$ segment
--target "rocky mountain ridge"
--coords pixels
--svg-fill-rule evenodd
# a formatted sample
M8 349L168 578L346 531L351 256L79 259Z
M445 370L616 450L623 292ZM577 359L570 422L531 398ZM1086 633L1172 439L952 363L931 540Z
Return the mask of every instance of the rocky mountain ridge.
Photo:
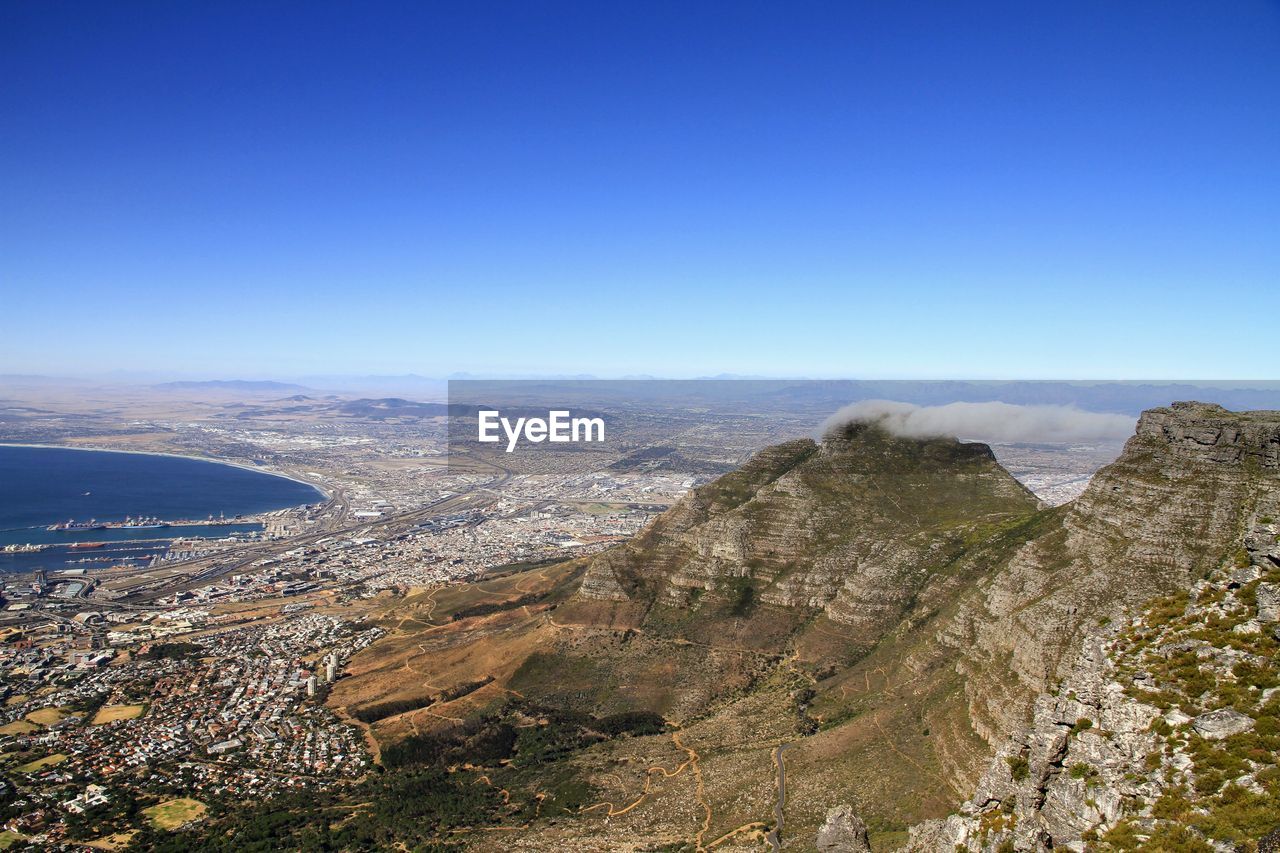
M1081 497L1066 506L1054 525L1032 540L963 602L957 614L938 634L940 642L962 652L957 664L964 677L974 726L990 744L1024 724L1033 697L1047 691L1066 674L1084 633L1100 618L1114 618L1156 596L1186 589L1239 543L1258 496L1280 489L1280 416L1275 413L1232 413L1220 408L1190 402L1145 412L1119 460L1099 471Z
M1170 595L1115 626L1102 626L1086 640L1068 678L1054 691L1037 697L1032 725L1003 747L958 815L914 827L906 850L1041 851L1056 849L1231 851L1256 850L1261 839L1280 830L1280 673L1275 666L1280 637L1280 546L1274 495L1254 518L1239 550L1188 592Z
M769 620L788 610L796 624L818 615L873 642L900 618L929 576L955 560L967 542L1006 520L1036 511L1036 498L999 466L987 445L944 440L899 439L871 424L849 424L818 443L802 439L762 451L740 470L694 490L632 543L594 559L578 593L584 599L616 602L634 609L640 619L668 608L714 612L705 602L721 597L735 615L751 621L758 606L769 607Z

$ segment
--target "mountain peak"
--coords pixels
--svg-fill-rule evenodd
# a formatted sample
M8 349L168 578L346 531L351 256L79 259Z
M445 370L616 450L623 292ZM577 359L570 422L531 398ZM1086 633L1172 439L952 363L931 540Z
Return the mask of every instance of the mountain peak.
M873 451L887 458L895 456L914 459L917 464L944 464L980 460L995 463L996 458L989 445L979 442L970 442L947 436L917 437L897 435L877 420L854 420L832 427L823 435L823 446L830 452Z
M578 600L618 601L638 624L678 625L677 633L709 641L731 634L785 637L818 614L845 626L856 643L869 643L897 619L935 572L945 570L981 530L1036 511L1037 499L997 464L989 447L947 438L918 439L895 436L877 424L849 423L827 433L820 445L806 438L764 449L738 470L692 491L632 542L594 558L583 580Z
M1264 468L1280 469L1280 411L1256 411L1234 412L1217 405L1191 401L1186 401L1146 411L1140 416L1134 442L1166 445L1175 456L1211 462L1231 464L1250 459Z

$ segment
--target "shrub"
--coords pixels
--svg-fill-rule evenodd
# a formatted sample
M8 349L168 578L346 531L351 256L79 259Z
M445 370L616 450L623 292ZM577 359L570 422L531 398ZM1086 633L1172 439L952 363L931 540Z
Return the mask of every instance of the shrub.
M1191 805L1184 789L1178 786L1165 790L1153 805L1152 814L1156 818L1173 821L1181 821L1190 813Z
M1010 769L1012 777L1015 781L1021 782L1028 778L1029 774L1029 764L1028 760L1025 756L1020 755L1016 756L1006 756L1006 761Z
M749 578L743 577L734 577L729 581L727 590L728 604L728 611L730 615L737 617L745 616L751 613L755 605L755 591Z

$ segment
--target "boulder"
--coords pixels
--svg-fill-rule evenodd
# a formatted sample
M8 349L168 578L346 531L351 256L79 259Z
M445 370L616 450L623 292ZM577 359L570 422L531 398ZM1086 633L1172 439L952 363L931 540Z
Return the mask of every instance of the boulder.
M1252 718L1233 709L1228 708L1206 713L1196 718L1192 725L1195 731L1205 738L1211 740L1218 740L1251 730L1256 723Z
M866 825L854 812L849 805L840 805L829 810L824 821L817 834L816 847L822 853L870 853L871 849Z
M1256 590L1256 598L1258 614L1257 619L1264 622L1273 622L1280 621L1280 585L1273 583L1260 583Z

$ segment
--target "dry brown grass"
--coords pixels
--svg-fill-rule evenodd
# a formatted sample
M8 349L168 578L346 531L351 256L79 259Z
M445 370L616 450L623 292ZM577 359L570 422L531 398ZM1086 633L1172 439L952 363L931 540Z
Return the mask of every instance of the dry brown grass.
M53 707L49 707L36 710L27 714L26 719L32 722L45 726L56 724L67 715L64 709Z
M142 705L116 705L104 706L98 710L91 721L93 725L100 725L119 720L135 719L141 716L146 708Z
M66 760L68 756L61 753L57 753L32 761L17 768L18 772L31 773L52 766L59 764Z
M127 847L133 836L137 834L137 830L128 830L130 831L117 833L98 839L92 841L84 842L86 846L96 849L112 851Z
M169 830L176 829L184 824L202 817L207 810L207 806L199 801L188 798L179 798L161 803L143 810L143 814L158 828Z

